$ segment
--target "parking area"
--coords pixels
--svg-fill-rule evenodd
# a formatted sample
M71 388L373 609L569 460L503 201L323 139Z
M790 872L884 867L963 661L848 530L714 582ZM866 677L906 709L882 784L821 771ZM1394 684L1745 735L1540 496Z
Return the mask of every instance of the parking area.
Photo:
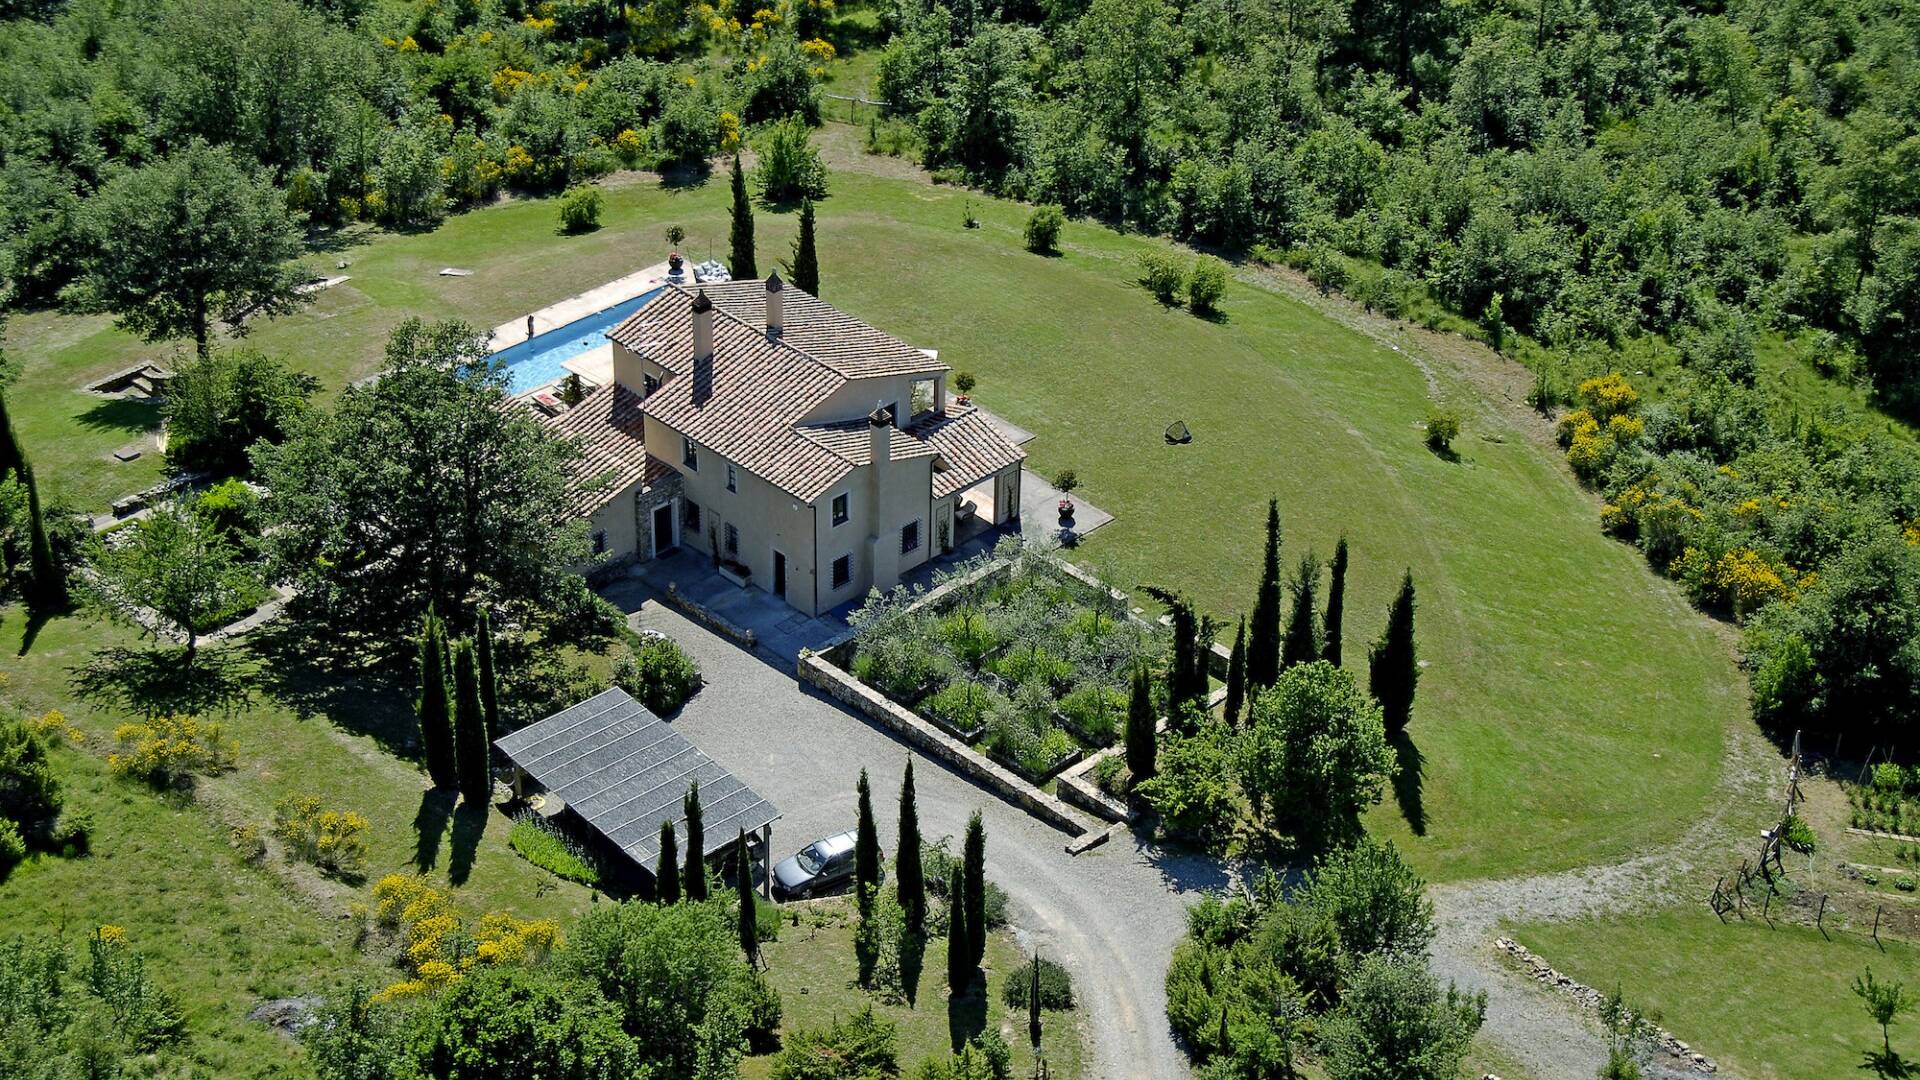
M1092 1041L1091 1077L1159 1079L1187 1075L1185 1059L1173 1042L1165 1018L1164 975L1170 950L1184 929L1184 911L1198 890L1224 885L1227 872L1212 859L1174 854L1121 838L1078 858L1064 853L1065 836L988 793L833 702L802 687L791 672L732 644L662 604L640 580L628 579L606 591L635 627L660 631L678 640L701 666L708 685L673 719L674 727L777 806L783 815L773 826L773 852L781 858L808 842L854 827L856 816L855 782L861 768L869 769L883 848L894 850L898 784L907 759L914 758L920 820L925 837L960 836L972 811L982 810L987 828L988 874L1009 892L1015 925L1027 941L1068 966L1074 977Z

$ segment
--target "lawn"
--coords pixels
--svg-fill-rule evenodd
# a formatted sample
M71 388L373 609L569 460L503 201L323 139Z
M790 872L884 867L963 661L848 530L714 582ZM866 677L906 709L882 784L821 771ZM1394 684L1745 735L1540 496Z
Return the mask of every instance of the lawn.
M1858 1075L1863 1052L1880 1046L1880 1035L1849 986L1870 965L1879 977L1905 980L1911 991L1920 981L1920 947L1886 939L1884 952L1863 934L1830 930L1831 941L1812 928L1782 922L1772 929L1758 919L1724 925L1702 904L1641 916L1517 927L1512 936L1573 978L1607 990L1619 985L1629 999L1661 1014L1663 1025L1738 1076L1761 1080ZM1911 1058L1920 1052L1920 1027L1910 1018L1893 1029L1893 1046Z
M823 1028L871 1003L877 1013L897 1023L899 1059L904 1073L929 1057L949 1055L953 1031L997 1030L1013 1049L1013 1076L1030 1076L1033 1064L1024 1009L1009 1013L1000 996L1005 979L1025 975L1026 957L1007 930L997 931L989 938L986 962L988 994L951 1007L945 992L946 940L938 937L930 941L924 955L918 992L913 1003L889 1002L859 989L854 980L853 920L848 901L843 898L787 907L782 914L798 914L799 925L783 920L779 939L765 946L768 978L782 992L782 1033ZM1083 1035L1075 1014L1049 1011L1043 1014L1043 1045L1051 1076L1072 1080L1082 1075ZM744 1080L759 1080L770 1075L773 1055L749 1059L740 1071Z
M235 1077L296 1077L313 1075L295 1044L244 1015L262 1000L314 993L361 972L376 980L383 974L354 947L348 923L284 890L271 869L245 866L215 821L199 809L110 776L103 760L71 747L54 753L68 809L93 815L92 853L84 858L32 857L0 882L0 939L19 934L59 934L70 944L70 958L84 964L86 936L97 926L111 923L125 929L129 947L144 955L153 979L180 1003L187 1022L186 1043L164 1059L195 1066L166 1074Z
M1273 288L1238 281L1215 322L1160 307L1135 281L1134 257L1162 243L1078 222L1067 226L1060 258L1027 254L1018 240L1027 208L958 190L840 168L819 214L824 298L977 374L979 401L1037 433L1030 464L1044 473L1076 468L1085 500L1119 515L1076 554L1123 588L1147 581L1184 589L1229 623L1251 605L1266 497L1280 498L1290 564L1310 547L1325 556L1343 532L1352 545L1345 661L1358 667L1403 569L1411 567L1420 590L1419 646L1426 667L1407 754L1409 782L1370 821L1436 879L1545 871L1623 855L1674 837L1715 789L1723 729L1745 715L1743 683L1717 631L1630 549L1599 534L1594 500L1578 488L1554 453L1443 365L1423 364ZM666 223L684 224L693 258L723 253L725 183L669 188L635 175L609 181L604 229L581 237L559 237L552 201L519 201L456 217L421 235L358 234L340 253L353 280L324 292L309 311L256 328L255 344L293 357L332 389L375 368L386 331L408 314L493 325L658 260ZM26 370L10 397L25 444L51 485L94 508L154 478L154 454L126 466L109 457L148 417L76 392L87 379L157 352L113 330L106 320L35 314L14 320L7 342ZM1464 417L1457 461L1425 449L1419 427L1432 400L1445 400ZM793 218L759 214L761 264L787 253ZM1170 447L1160 433L1175 418L1191 425L1194 442ZM475 270L470 278L439 278L444 265ZM961 227L968 202L982 227Z

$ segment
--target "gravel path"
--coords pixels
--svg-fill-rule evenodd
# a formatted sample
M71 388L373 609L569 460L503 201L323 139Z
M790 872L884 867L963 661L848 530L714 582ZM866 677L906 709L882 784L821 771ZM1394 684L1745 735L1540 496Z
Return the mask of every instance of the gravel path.
M776 805L783 815L774 827L775 852L789 852L817 838L849 829L856 823L855 781L861 767L869 769L883 848L894 850L898 784L906 759L913 757L922 834L929 839L952 835L955 849L971 812L982 809L987 827L988 874L1010 894L1012 921L1028 941L1070 968L1091 1040L1089 1077L1161 1080L1189 1075L1185 1057L1173 1040L1165 1016L1164 976L1171 949L1185 930L1184 910L1202 891L1226 884L1225 873L1214 859L1170 854L1120 838L1077 858L1064 853L1067 835L1036 821L833 702L798 685L791 669L777 668L646 597L640 585L620 583L607 591L637 627L659 630L676 639L697 660L709 684L672 721L680 731Z
M1533 1075L1541 1078L1590 1077L1605 1063L1606 1053L1597 1025L1565 996L1527 979L1492 946L1502 922L1561 921L1600 916L1671 903L1675 897L1699 892L1712 877L1753 853L1758 792L1771 802L1784 782L1778 755L1752 730L1729 729L1724 748L1722 777L1707 815L1666 847L1622 862L1515 879L1446 884L1430 888L1440 931L1433 947L1433 969L1440 978L1489 993L1484 1031ZM1653 1077L1698 1077L1694 1074L1656 1067ZM1690 1032L1674 1032L1685 1041Z

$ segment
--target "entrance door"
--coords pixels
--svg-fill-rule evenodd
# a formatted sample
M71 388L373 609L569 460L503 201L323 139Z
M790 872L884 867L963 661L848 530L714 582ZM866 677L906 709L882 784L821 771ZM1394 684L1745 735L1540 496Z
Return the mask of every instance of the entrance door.
M784 598L786 589L786 558L784 554L776 550L773 554L773 573L772 594Z
M675 548L673 504L669 502L655 508L653 512L653 553L655 557L661 557Z

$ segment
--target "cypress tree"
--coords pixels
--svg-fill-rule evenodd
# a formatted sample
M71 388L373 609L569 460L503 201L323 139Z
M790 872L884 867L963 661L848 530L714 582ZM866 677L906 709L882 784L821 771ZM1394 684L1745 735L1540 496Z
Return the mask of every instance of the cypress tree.
M54 555L45 529L42 506L33 472L22 457L19 467L19 474L26 488L29 512L29 592L26 598L30 608L38 612L62 611L68 604L68 594L65 576Z
M1143 591L1168 606L1173 641L1168 676L1168 711L1171 724L1184 724L1185 707L1189 702L1204 701L1207 693L1207 683L1203 637L1210 636L1210 624L1204 632L1191 603L1183 595L1144 584Z
M963 847L964 904L968 926L969 970L979 967L983 959L988 929L985 911L984 855L986 842L982 815L977 809L969 819Z
M700 802L698 783L695 779L683 801L683 810L686 818L687 842L681 891L689 901L699 902L708 899L707 877L704 859L704 834L703 813Z
M1039 1055L1042 1039L1042 1026L1040 996L1040 959L1037 949L1031 964L1029 987L1028 1021L1030 1041L1036 1055Z
M740 158L737 153L733 160L731 178L732 203L730 237L730 274L736 281L758 278L755 254L754 223Z
M656 900L663 905L677 904L681 900L679 859L676 836L672 821L662 821L658 859L655 876Z
M1132 785L1137 785L1155 776L1157 751L1156 720L1152 699L1151 686L1144 666L1137 666L1134 671L1125 734L1125 754Z
M474 647L470 640L460 640L453 645L455 704L454 733L458 780L462 799L471 806L490 805L493 785L490 763L490 742L487 736L484 709L481 700Z
M880 862L880 847L872 807L870 780L864 766L857 781L858 822L856 836L855 863L856 902L864 918L869 913L879 886Z
M924 874L921 858L921 838L918 823L912 759L908 758L899 798L899 824L895 871L896 889L908 931L916 935L924 933L927 908Z
M1323 645L1321 657L1338 667L1342 659L1342 626L1344 610L1344 590L1349 558L1347 541L1343 535L1337 543L1330 569L1330 584L1323 625Z
M1282 670L1318 659L1320 653L1315 595L1320 567L1315 556L1310 552L1302 557L1293 580L1288 585L1294 603L1283 642L1282 655Z
M1229 659L1224 706L1224 715L1229 724L1236 724L1246 700L1246 620L1244 615L1240 621Z
M949 893L949 924L947 969L950 997L960 997L970 988L973 966L970 962L973 951L971 943L963 894L963 877L961 868L955 866L951 875Z
M1401 588L1390 608L1387 624L1380 639L1372 648L1369 659L1370 690L1381 706L1388 734L1401 732L1409 723L1419 673L1414 635L1415 590L1410 568L1404 576Z
M416 705L420 723L422 744L429 776L434 787L443 789L455 786L457 780L451 700L449 695L446 644L444 625L430 609L426 618L420 641L419 664L420 694Z
M799 232L793 248L793 259L790 269L791 282L804 292L817 297L819 293L819 269L815 241L815 214L813 202L810 198L803 201L799 215Z
M9 473L22 472L25 466L24 458L11 423L4 392L0 392L0 479L4 479Z
M499 721L497 676L495 667L493 643L489 616L483 607L478 614L478 627L475 641L480 693L486 730L489 738L497 738L502 734Z
M1270 499L1262 573L1251 617L1247 664L1247 679L1250 691L1274 685L1280 672L1281 630L1279 551L1281 544L1281 531L1276 499Z
M738 904L738 931L740 943L749 965L758 965L757 910L745 832L743 827L738 834L736 884Z

